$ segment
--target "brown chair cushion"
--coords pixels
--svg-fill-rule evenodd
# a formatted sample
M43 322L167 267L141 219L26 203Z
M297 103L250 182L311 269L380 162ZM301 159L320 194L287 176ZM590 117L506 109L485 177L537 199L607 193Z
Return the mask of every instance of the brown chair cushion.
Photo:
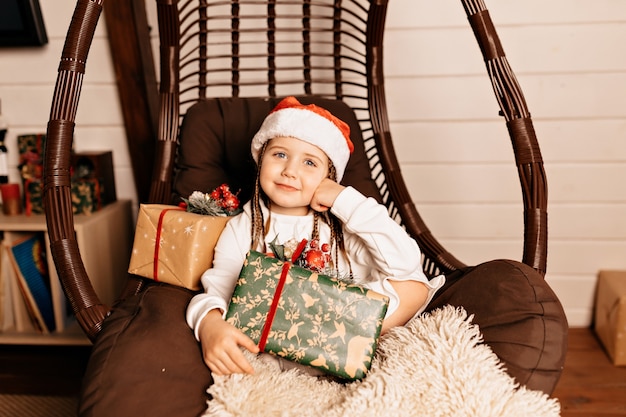
M255 165L250 152L251 139L260 127L264 119L280 100L279 98L268 99L258 98L219 98L200 101L189 108L182 124L173 187L173 202L177 203L180 197L187 197L194 191L210 191L223 183L228 183L233 190L241 190L239 196L242 201L247 201L251 197L255 174ZM353 186L364 194L380 200L380 195L375 183L371 178L369 163L365 154L362 133L353 110L342 101L313 97L298 97L303 104L314 103L326 109L347 123L350 127L354 151L349 160L342 184Z
M189 289L149 281L146 289L139 294L128 298L114 306L112 313L105 321L94 345L82 383L79 410L79 416L198 416L205 410L208 397L206 390L212 382L211 375L203 361L200 348L185 320L186 307L193 294Z
M562 372L567 348L568 323L560 301L543 277L529 266L520 262L508 260L493 260L479 265L458 270L448 275L444 287L440 290L425 310L429 311L446 305L461 306L469 313L474 315L473 322L479 325L484 341L503 362L508 373L527 388L552 393Z

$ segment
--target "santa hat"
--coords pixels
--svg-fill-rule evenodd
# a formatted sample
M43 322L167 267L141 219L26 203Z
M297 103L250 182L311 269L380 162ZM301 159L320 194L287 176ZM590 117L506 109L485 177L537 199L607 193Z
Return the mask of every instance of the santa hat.
M325 109L313 104L303 105L295 97L291 96L283 99L267 116L259 130L252 139L251 152L254 159L258 164L259 154L264 144L269 140L276 137L294 137L319 147L328 157L332 161L337 173L337 181L342 180L349 157L353 150L353 145L350 139L350 130L348 125Z

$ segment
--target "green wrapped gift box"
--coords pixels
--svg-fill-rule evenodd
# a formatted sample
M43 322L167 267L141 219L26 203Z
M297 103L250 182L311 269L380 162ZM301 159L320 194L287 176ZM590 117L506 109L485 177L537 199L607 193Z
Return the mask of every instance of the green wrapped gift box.
M82 179L72 180L71 185L71 197L73 214L90 214L98 210L102 207L101 197L101 189L100 180L95 179ZM42 180L38 179L24 179L24 196L25 212L27 215L34 214L44 214L42 190Z
M34 214L44 214L43 199L43 164L46 138L46 134L26 134L17 136L19 155L19 163L18 167L22 178L23 186L25 212L27 215ZM103 196L110 193L102 179L93 176L93 172L82 173L82 175L72 175L71 182L71 197L73 214L89 214L98 210L105 204L115 200L104 200ZM74 158L89 156L96 153L73 154ZM104 152L107 156L111 159L110 152ZM75 170L74 165L70 169Z
M257 343L261 350L292 361L311 366L344 379L352 380L364 378L370 368L389 301L388 297L353 283L323 275L251 250L247 256L230 303L226 317L227 321L240 329Z

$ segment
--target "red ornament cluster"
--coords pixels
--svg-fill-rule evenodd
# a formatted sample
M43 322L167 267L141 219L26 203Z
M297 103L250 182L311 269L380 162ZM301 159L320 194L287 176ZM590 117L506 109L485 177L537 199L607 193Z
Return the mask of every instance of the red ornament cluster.
M236 211L239 207L239 200L236 195L231 192L229 186L226 184L222 184L210 193L211 198L213 199L223 208L230 211Z
M222 184L210 193L206 193L199 191L194 191L187 199L182 198L183 202L178 204L188 212L205 215L216 216L233 216L241 212L240 206L240 202L236 194L232 192L227 184Z
M303 239L297 242L294 238L281 245L276 243L276 239L268 244L272 252L266 254L275 257L284 261L289 261L294 264L318 273L330 274L329 267L331 264L331 254L330 256L331 245L327 243L320 244L319 239L313 239L310 241Z
M313 271L320 272L324 272L331 260L330 253L330 245L327 243L320 244L318 239L312 239L309 243L307 248L302 253L302 261L304 267Z

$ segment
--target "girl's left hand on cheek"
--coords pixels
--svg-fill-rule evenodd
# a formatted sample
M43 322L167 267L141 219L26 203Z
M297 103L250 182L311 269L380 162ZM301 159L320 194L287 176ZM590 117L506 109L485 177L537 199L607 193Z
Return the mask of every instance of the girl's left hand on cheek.
M332 207L337 197L345 188L345 187L327 178L325 178L319 185L313 195L310 205L313 210L320 212L327 211L331 207Z

